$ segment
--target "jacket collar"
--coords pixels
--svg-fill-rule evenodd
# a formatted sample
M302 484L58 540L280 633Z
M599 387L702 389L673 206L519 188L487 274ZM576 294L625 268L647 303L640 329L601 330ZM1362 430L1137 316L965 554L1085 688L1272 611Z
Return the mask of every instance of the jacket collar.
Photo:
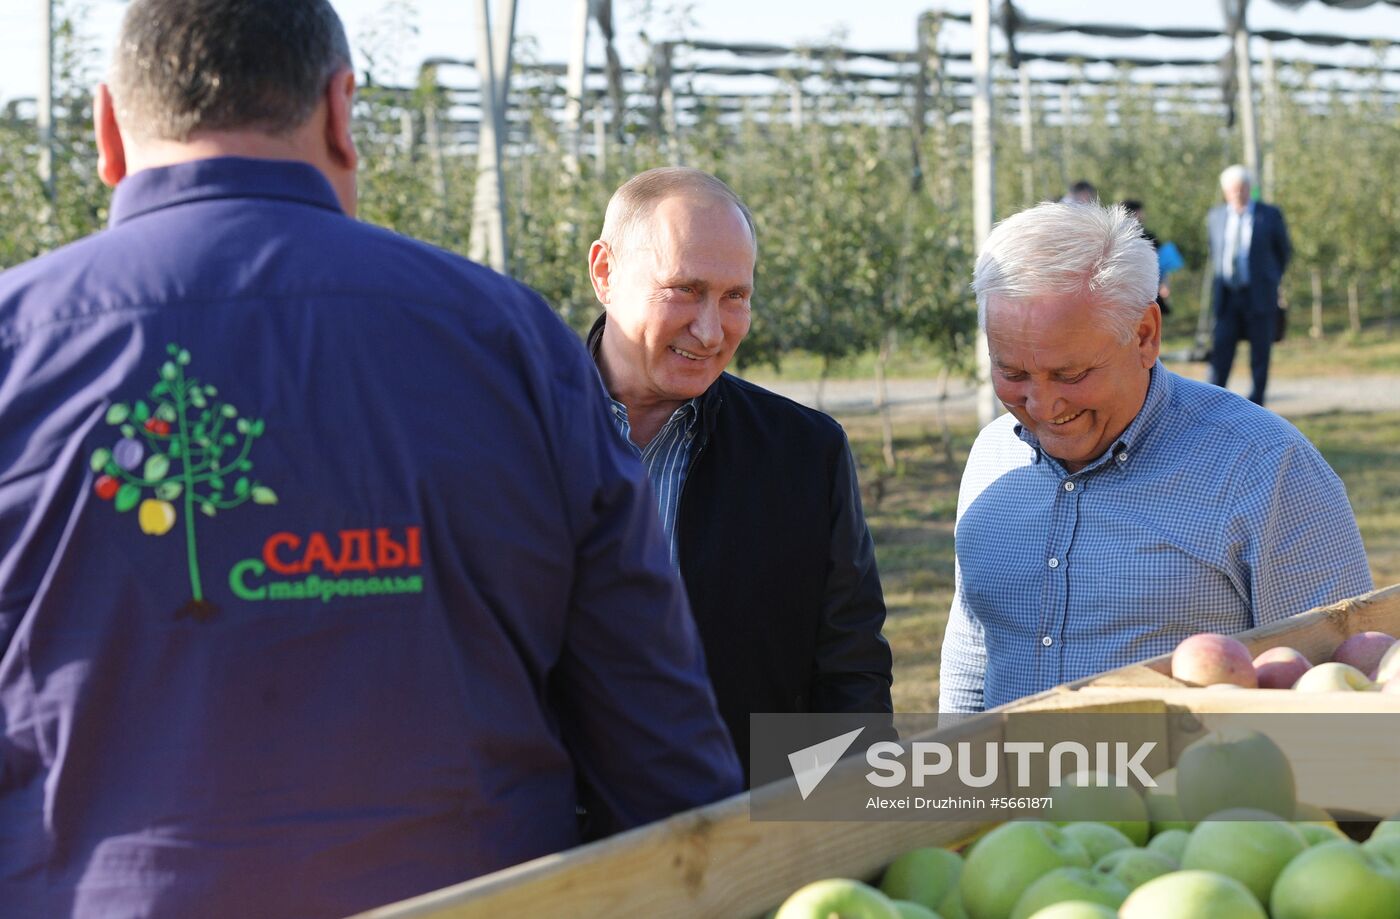
M123 179L114 191L108 225L115 226L141 215L169 207L200 200L255 197L297 202L338 212L341 207L329 182L319 170L306 162L230 157L219 157L142 170Z
M707 441L715 426L723 400L722 387L729 385L728 372L722 374L699 398L697 405L701 444ZM603 312L597 318L586 335L586 345L597 369L598 352L600 347L607 314ZM599 372L600 383L602 383L601 372ZM605 391L607 385L603 383Z

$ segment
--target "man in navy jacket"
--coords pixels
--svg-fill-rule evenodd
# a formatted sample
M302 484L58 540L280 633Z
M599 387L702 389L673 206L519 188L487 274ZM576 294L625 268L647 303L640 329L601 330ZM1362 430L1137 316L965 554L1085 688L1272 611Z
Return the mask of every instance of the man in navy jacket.
M1216 319L1211 357L1211 382L1222 387L1226 386L1240 340L1249 341L1252 382L1250 401L1263 405L1272 345L1280 332L1279 286L1293 251L1282 212L1271 205L1251 200L1252 179L1246 167L1234 165L1221 172L1220 183L1226 202L1211 209L1207 222L1213 275L1212 300Z
M109 229L0 276L0 913L7 916L340 917L577 844L579 806L603 832L637 825L739 791L742 777L705 676L702 649L668 558L642 469L610 430L595 370L580 343L528 289L460 258L354 221L356 155L349 127L354 82L342 27L325 0L138 0L129 7L111 81L94 98L101 177L116 186Z
M589 268L595 294L605 308L588 341L612 401L610 419L647 466L672 553L686 584L721 712L747 768L751 713L890 713L891 652L881 633L886 613L871 537L863 513L855 468L845 434L832 418L723 372L749 329L757 240L749 210L723 182L699 170L671 167L646 171L625 183L609 202L600 238L591 246Z

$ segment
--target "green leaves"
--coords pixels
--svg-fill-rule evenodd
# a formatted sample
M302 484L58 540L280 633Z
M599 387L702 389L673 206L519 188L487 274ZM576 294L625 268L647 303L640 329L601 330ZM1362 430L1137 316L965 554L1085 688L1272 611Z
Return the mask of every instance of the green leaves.
M95 472L99 472L103 471L112 458L111 450L104 448L98 448L93 453L90 459L90 468Z
M180 497L183 492L183 486L179 481L172 480L161 482L155 489L156 497L162 500L169 501L173 501Z
M110 406L106 414L106 422L111 425L120 425L130 416L130 409L125 403L117 403Z
M278 503L278 498L273 490L265 486L258 485L252 488L251 492L254 503L262 505L274 505Z
M144 477L147 481L156 482L164 479L170 467L170 460L168 456L157 453L148 458L144 467Z

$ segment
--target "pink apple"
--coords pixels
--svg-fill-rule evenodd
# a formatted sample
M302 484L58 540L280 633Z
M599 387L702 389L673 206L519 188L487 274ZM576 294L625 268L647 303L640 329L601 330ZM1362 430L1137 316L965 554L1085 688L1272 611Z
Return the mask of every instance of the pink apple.
M1290 689L1312 665L1308 658L1296 649L1285 647L1269 648L1253 659L1259 689Z
M1199 686L1226 683L1255 689L1258 685L1251 654L1246 646L1234 638L1214 633L1201 633L1187 638L1177 645L1171 659L1171 675L1178 680Z
M1361 671L1370 679L1376 679L1378 665L1391 647L1397 643L1393 636L1381 632L1367 631L1350 636L1339 645L1332 655L1332 661L1347 664Z
M1303 674L1293 688L1295 691L1308 692L1366 691L1374 689L1374 685L1366 675L1356 668L1346 664L1335 662L1326 662L1312 668Z

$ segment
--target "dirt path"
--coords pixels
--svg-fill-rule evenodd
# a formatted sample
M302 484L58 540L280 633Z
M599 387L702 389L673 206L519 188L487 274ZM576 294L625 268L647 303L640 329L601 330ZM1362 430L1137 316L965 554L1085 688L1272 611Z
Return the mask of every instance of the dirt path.
M1287 417L1299 417L1334 411L1400 411L1400 374L1389 376L1344 376L1313 378L1282 378L1271 380L1268 389L1268 407ZM824 385L821 409L839 415L856 415L875 412L875 384L873 379L861 380L831 380ZM933 413L939 398L938 381L933 379L891 380L887 385L893 411L898 415ZM960 381L951 381L948 388L947 412L951 420L966 420L975 417L974 388ZM768 388L808 405L817 405L817 386L815 381L787 381L779 379L762 383ZM1170 368L1192 378L1204 379L1205 369L1201 364L1175 365ZM1243 395L1248 392L1249 384L1244 375L1237 372L1232 378L1231 389Z

